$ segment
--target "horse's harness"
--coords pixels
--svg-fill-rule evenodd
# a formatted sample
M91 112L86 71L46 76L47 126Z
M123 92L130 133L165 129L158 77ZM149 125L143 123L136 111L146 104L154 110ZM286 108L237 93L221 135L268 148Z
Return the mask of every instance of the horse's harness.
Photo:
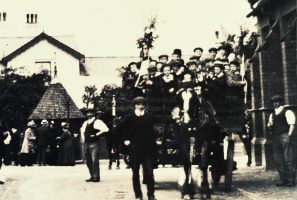
M191 134L196 132L207 123L210 121L210 117L208 113L206 111L205 105L203 105L201 96L194 93L188 90L184 90L181 94L181 96L183 101L182 105L182 109L179 107L175 107L172 112L172 115L178 125L187 129L187 132ZM196 105L192 105L190 108L190 100L193 98L197 98ZM189 114L190 109L194 109L194 110L191 115L190 112Z

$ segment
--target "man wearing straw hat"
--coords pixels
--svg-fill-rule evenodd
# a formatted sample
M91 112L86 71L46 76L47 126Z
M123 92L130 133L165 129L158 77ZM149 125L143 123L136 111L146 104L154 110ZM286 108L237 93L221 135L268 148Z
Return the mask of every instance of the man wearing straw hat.
M37 142L37 162L39 166L44 165L46 165L46 150L49 143L49 132L48 121L45 119L44 118L41 122L41 126L36 130Z
M83 141L86 145L86 152L87 166L89 170L90 176L91 177L85 181L89 182L100 182L100 178L99 159L99 136L104 133L109 131L109 129L105 123L101 120L95 118L95 114L93 109L87 109L86 112L87 119L83 124L81 128L81 135L82 143Z

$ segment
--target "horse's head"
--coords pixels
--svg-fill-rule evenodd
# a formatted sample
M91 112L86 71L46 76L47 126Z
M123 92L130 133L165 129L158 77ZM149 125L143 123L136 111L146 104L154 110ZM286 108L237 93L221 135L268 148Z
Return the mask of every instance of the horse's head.
M174 108L171 113L173 119L177 121L177 123L182 124L186 124L190 123L191 119L189 112L191 112L192 107L192 103L193 104L191 100L194 96L193 90L191 89L186 89L179 93L179 106Z

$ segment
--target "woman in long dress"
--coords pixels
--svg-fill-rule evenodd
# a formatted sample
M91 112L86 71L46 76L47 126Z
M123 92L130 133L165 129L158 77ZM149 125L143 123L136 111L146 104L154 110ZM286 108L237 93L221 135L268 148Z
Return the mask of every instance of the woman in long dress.
M28 122L26 132L25 130L24 137L20 153L21 155L21 166L26 166L24 165L31 166L33 165L33 156L35 152L35 146L34 141L36 140L36 136L34 130L34 129L36 126L35 122L32 120Z
M74 150L73 139L71 133L69 129L69 125L68 123L62 122L62 133L60 137L58 137L59 143L60 141L59 149L59 153L58 164L64 166L74 166L75 164L75 157Z

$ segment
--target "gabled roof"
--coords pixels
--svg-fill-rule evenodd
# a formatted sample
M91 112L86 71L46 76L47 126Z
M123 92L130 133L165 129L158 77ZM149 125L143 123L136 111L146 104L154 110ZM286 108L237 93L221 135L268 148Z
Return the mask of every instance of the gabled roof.
M69 114L69 119L82 118L86 117L82 114L82 113L77 107L61 83L54 83L56 84L52 84L48 87L40 101L30 116L29 119L67 119Z
M6 63L20 54L33 46L43 40L46 40L53 45L68 53L74 57L78 59L82 59L85 56L74 49L61 42L53 37L50 36L43 32L42 33L35 37L31 40L24 44L20 47L6 56L2 58L2 62L5 63Z

